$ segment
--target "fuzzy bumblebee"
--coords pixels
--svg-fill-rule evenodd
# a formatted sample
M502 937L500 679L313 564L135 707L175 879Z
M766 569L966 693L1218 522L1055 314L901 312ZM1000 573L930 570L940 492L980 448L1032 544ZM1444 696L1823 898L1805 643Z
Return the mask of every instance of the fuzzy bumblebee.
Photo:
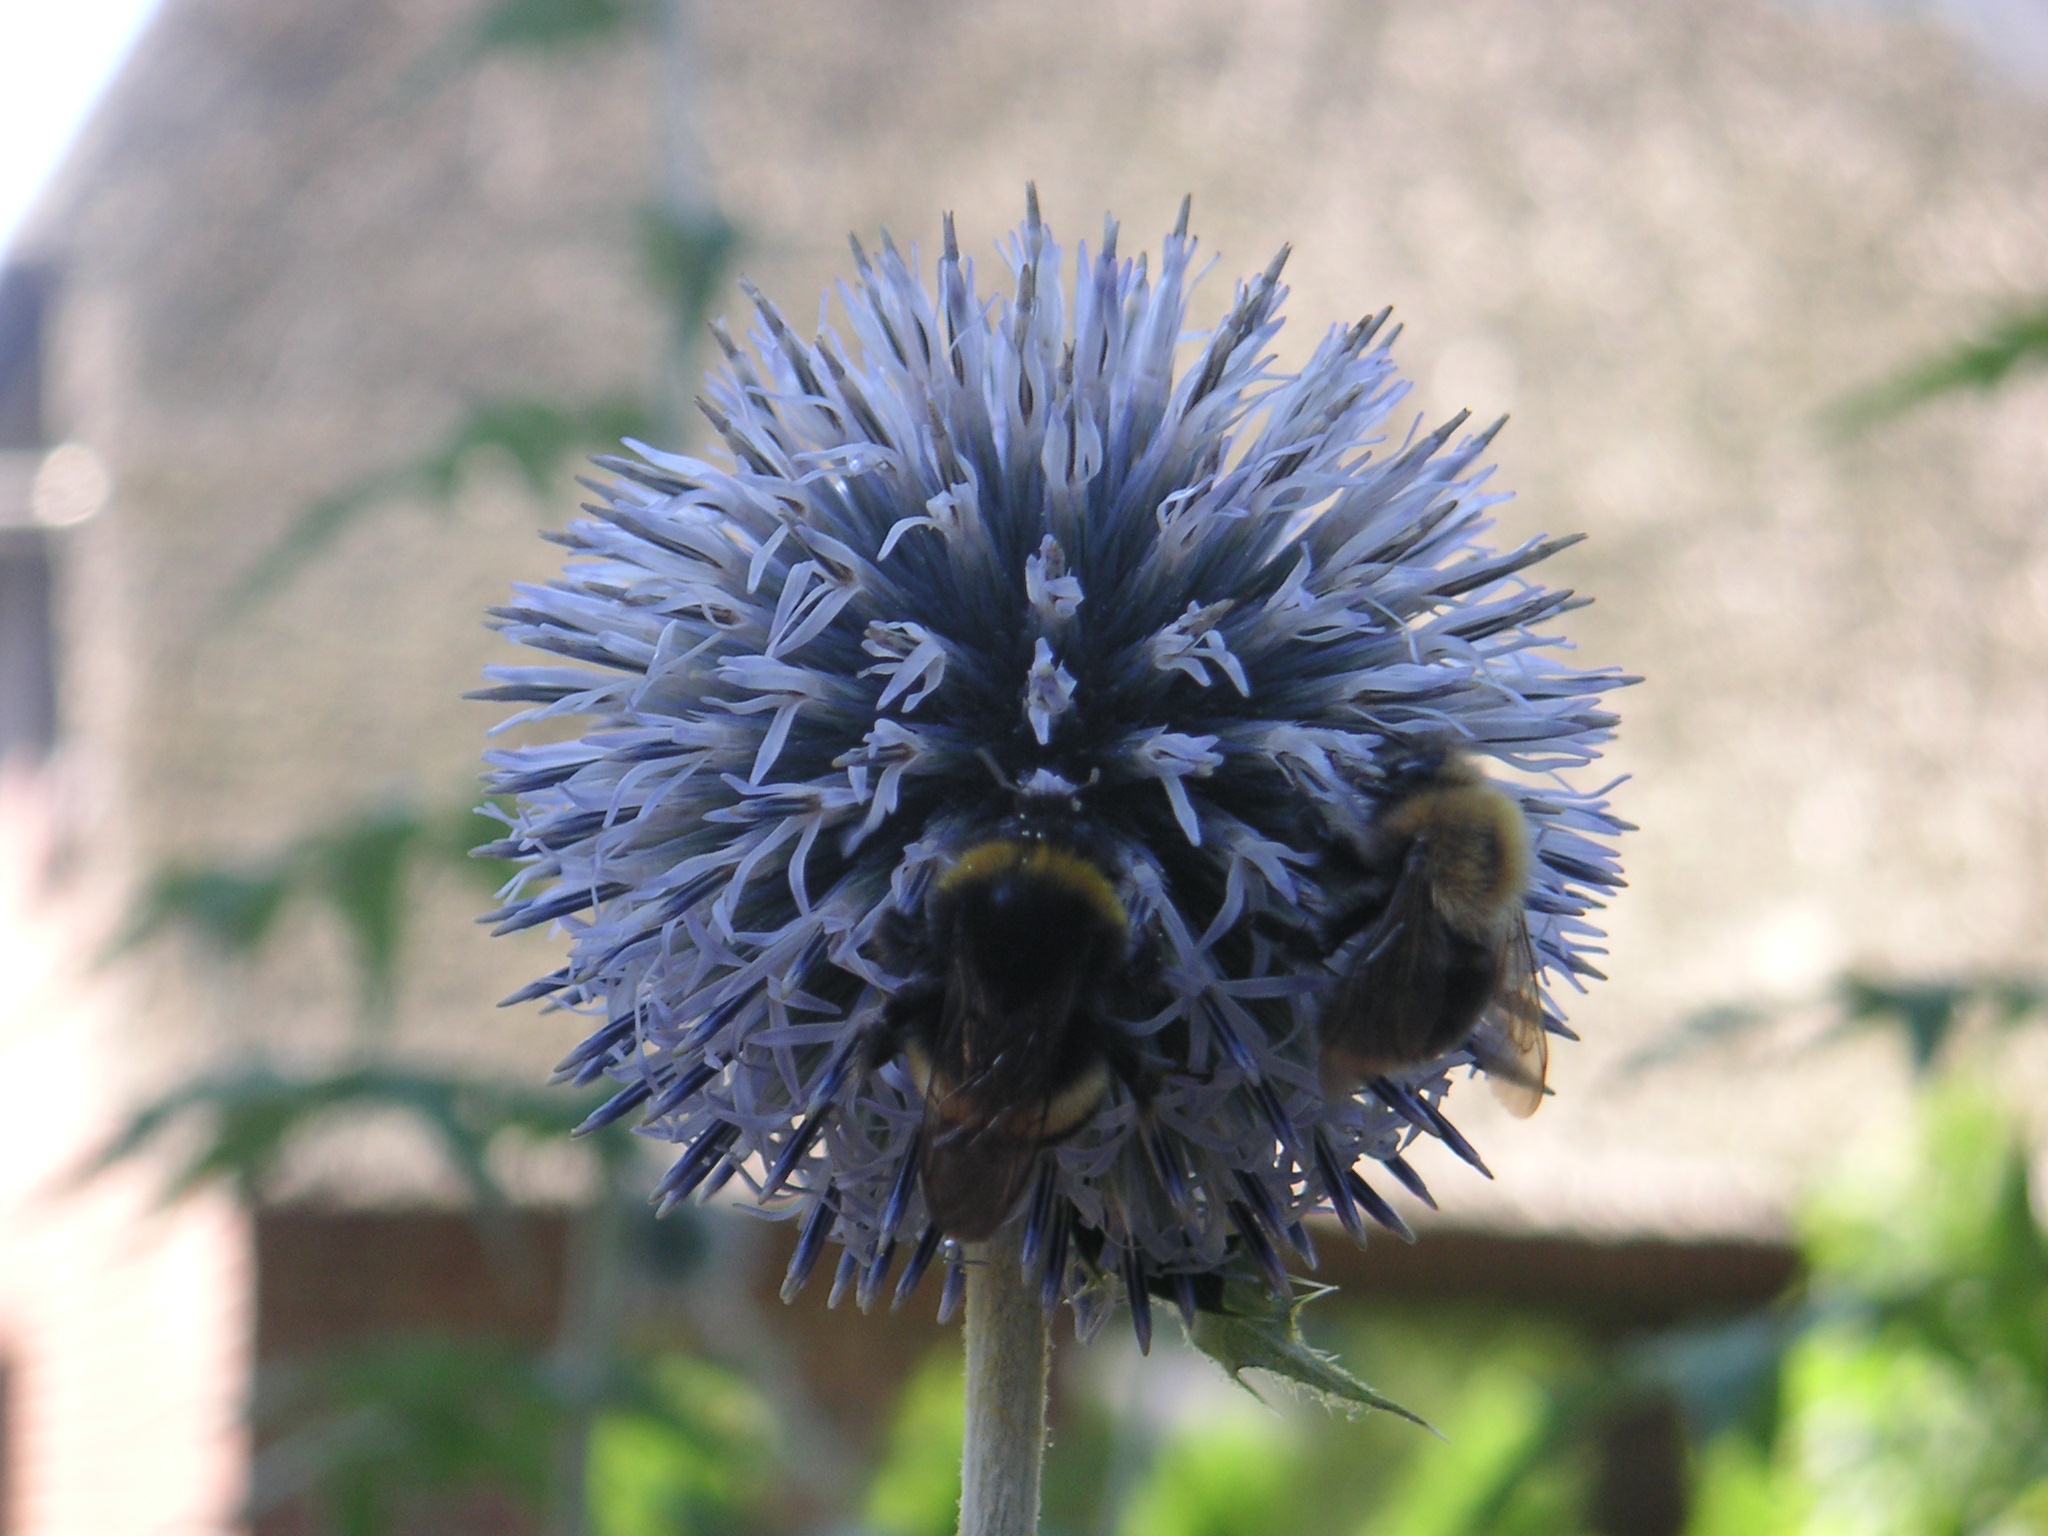
M494 667L482 697L531 705L516 720L586 717L579 738L491 753L493 788L517 806L497 854L526 861L495 914L500 932L558 923L571 937L568 964L524 990L594 1018L560 1076L619 1084L590 1126L630 1117L682 1149L656 1190L664 1209L739 1181L758 1207L800 1222L786 1295L839 1243L834 1295L906 1297L936 1260L948 1271L941 1311L958 1299L964 1245L1016 1221L1045 1298L1093 1315L1121 1293L1146 1339L1153 1293L1193 1308L1222 1273L1250 1272L1285 1294L1284 1250L1307 1255L1310 1212L1401 1229L1382 1176L1423 1193L1400 1150L1419 1133L1477 1159L1440 1108L1452 1070L1476 1064L1527 1095L1544 1031L1567 1033L1543 988L1596 974L1587 910L1619 883L1603 792L1571 788L1614 726L1598 699L1627 678L1566 666L1548 625L1576 603L1524 574L1570 539L1488 546L1487 432L1404 424L1386 313L1327 332L1298 373L1274 366L1282 259L1239 288L1218 327L1189 341L1186 209L1153 266L1120 253L1116 225L1066 267L1035 203L1005 249L1008 295L984 294L947 221L934 293L887 237L838 291L849 333L802 342L761 296L751 353L728 340L704 408L731 458L726 468L637 445L565 535L566 572L496 613L509 638L572 664ZM1462 785L1498 855L1462 907L1445 881L1486 852L1443 853L1457 817L1414 807L1429 779ZM1428 983L1443 995L1418 1012L1387 990Z

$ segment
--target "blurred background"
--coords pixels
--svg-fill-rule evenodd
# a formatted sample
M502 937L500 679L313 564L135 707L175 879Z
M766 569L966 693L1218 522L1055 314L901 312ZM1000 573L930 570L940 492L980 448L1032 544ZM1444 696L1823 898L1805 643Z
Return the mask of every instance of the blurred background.
M1329 324L1393 304L1418 414L1502 413L1503 538L1586 530L1552 577L1598 597L1572 626L1586 660L1640 672L1614 759L1631 886L1610 912L1612 978L1566 1006L1585 1041L1554 1052L1555 1100L1525 1124L1459 1093L1491 1180L1429 1143L1412 1154L1437 1203L1402 1202L1418 1242L1327 1240L1309 1335L1444 1433L1247 1394L1168 1339L1141 1365L1119 1329L1058 1351L1046 1531L1067 1536L2048 1532L2048 1247L2036 1194L2048 1087L2048 375L2048 8L2033 0L1881 5L1777 0L837 0L161 0L110 8L96 52L0 13L22 147L96 103L4 251L0 335L0 1534L946 1533L957 1492L959 1348L930 1284L897 1313L774 1300L791 1233L714 1206L647 1219L654 1155L622 1130L569 1140L588 1103L541 1086L579 1021L496 1001L556 964L556 938L491 939L472 921L506 871L475 862L478 750L504 706L458 699L505 650L479 622L513 583L552 572L581 457L630 434L694 449L703 332L748 275L798 319L848 266L847 231L935 250L942 210L985 262L1034 181L1064 244L1121 218L1127 250L1156 244L1185 192L1219 265L1198 307L1292 241L1292 358Z

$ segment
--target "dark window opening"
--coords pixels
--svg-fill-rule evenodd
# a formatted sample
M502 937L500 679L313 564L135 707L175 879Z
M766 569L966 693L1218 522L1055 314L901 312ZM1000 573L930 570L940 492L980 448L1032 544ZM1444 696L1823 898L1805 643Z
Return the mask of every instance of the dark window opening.
M40 449L48 445L44 380L44 331L55 274L45 266L19 265L0 271L0 451Z
M0 529L0 764L23 757L38 761L48 753L56 737L56 708L52 566L47 537L39 529Z
M0 478L0 589L0 763L45 757L55 741L57 716L52 549L48 531L33 525L26 502L29 471L48 440L44 378L46 317L55 277L48 267L17 265L0 272L0 455L12 472Z

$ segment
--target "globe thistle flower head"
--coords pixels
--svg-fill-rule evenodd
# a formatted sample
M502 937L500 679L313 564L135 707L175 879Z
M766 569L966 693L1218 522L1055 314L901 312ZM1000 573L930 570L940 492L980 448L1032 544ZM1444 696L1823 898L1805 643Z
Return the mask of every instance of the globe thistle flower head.
M992 294L947 228L932 287L886 237L837 291L849 331L804 341L760 294L750 351L729 340L703 405L730 459L718 465L637 445L566 534L567 570L496 613L507 636L570 664L495 667L483 696L531 705L514 720L584 717L575 739L493 752L494 789L516 802L499 854L526 861L494 918L502 931L558 923L571 937L568 964L523 991L592 1016L561 1077L619 1084L591 1125L628 1117L682 1149L656 1191L663 1208L740 1181L755 1207L799 1222L791 1294L831 1242L842 1249L833 1294L903 1298L938 1260L957 1300L962 1244L1016 1221L1048 1305L1067 1298L1086 1322L1121 1293L1146 1337L1154 1292L1194 1309L1223 1277L1251 1273L1286 1295L1285 1251L1309 1257L1308 1214L1403 1227L1374 1184L1384 1175L1425 1195L1400 1150L1420 1133L1478 1160L1441 1109L1454 1070L1500 1063L1483 1019L1421 1058L1334 1083L1318 1058L1334 997L1383 950L1402 871L1374 865L1375 832L1416 754L1476 764L1519 811L1530 854L1510 898L1544 1028L1566 1033L1547 992L1597 974L1588 909L1619 882L1603 795L1570 787L1612 730L1598 697L1625 678L1567 666L1550 625L1576 602L1526 573L1569 540L1489 545L1488 431L1407 424L1386 313L1327 331L1297 372L1276 365L1284 256L1238 288L1216 329L1189 340L1186 314L1197 246L1182 219L1152 261L1122 254L1115 223L1068 265L1033 200Z

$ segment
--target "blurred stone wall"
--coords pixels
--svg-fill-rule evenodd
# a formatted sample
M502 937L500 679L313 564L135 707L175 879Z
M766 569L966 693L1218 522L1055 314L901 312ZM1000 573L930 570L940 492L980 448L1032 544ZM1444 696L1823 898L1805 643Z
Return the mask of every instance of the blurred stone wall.
M1903 1107L1899 1052L1882 1041L1814 1054L1771 1042L1646 1073L1623 1060L1691 1009L1740 997L1805 995L1846 964L1904 973L2041 962L2048 761L2048 384L1947 403L1853 441L1823 424L1825 407L2048 284L2048 112L1919 23L1752 0L1399 0L849 1L701 0L696 117L715 194L744 237L738 263L799 321L847 263L844 232L885 226L931 251L944 208L986 262L1033 177L1068 249L1115 209L1129 248L1154 243L1190 191L1196 230L1222 258L1204 303L1291 240L1295 356L1330 322L1394 304L1420 411L1512 412L1498 450L1507 535L1586 529L1556 575L1600 599L1571 623L1586 657L1648 676L1621 700L1631 888L1613 908L1613 980L1573 1009L1588 1043L1557 1052L1558 1100L1526 1128L1496 1122L1484 1095L1458 1094L1501 1182L1444 1170L1441 1193L1471 1218L1588 1230L1755 1230L1778 1221L1795 1181ZM478 626L481 608L555 563L533 531L572 512L574 488L536 503L506 465L480 454L450 505L386 504L255 609L224 618L222 596L311 501L436 447L478 397L586 398L653 383L664 341L635 232L657 180L656 71L646 38L439 71L463 1L169 0L30 240L64 265L58 426L106 456L119 486L111 510L71 535L64 704L84 881L115 889L167 858L259 853L387 795L438 808L469 795L487 709L455 700L501 647ZM320 1057L349 1038L347 958L337 935L308 915L270 961L242 979L213 979L161 949L132 963L145 1003L111 1069L135 1085L238 1041ZM574 1022L487 1005L553 961L551 940L488 943L468 920L481 898L454 875L427 893L394 1039L399 1050L536 1073L575 1038Z

